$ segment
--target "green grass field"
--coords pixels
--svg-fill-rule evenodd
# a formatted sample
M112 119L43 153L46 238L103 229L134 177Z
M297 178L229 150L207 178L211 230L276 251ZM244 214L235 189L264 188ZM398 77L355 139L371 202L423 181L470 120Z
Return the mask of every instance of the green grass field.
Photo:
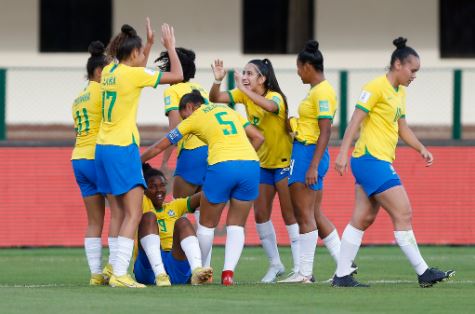
M224 248L216 247L213 253L213 265L215 269L215 284L203 286L175 286L167 288L149 287L145 289L124 289L105 287L91 287L87 285L89 276L83 250L78 248L16 249L0 249L0 313L211 313L405 313L475 313L475 247L422 247L421 251L429 264L444 269L453 268L458 272L452 280L424 289L418 287L416 277L406 259L397 247L364 247L360 250L357 262L359 269L358 280L371 284L371 288L333 288L323 281L331 277L335 267L325 248L318 247L314 273L318 282L312 285L290 285L274 284L266 285L257 283L266 270L267 261L261 248L245 248L235 278L238 284L231 287L222 287L218 282L223 263ZM290 267L290 248L281 248L281 255L285 264Z

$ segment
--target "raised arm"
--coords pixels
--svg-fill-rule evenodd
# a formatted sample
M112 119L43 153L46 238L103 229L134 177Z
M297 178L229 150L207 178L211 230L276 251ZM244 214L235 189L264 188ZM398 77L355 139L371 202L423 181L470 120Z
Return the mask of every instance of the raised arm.
M254 103L265 110L269 112L278 112L279 108L278 104L277 104L273 101L265 98L265 97L260 95L245 87L242 82L242 77L241 73L237 70L235 70L234 73L234 78L236 83L236 87L249 97Z
M348 163L348 151L359 129L362 122L368 113L358 108L356 108L346 129L340 148L338 155L335 161L335 169L341 176L347 171Z
M223 61L218 59L211 65L215 80L211 88L209 93L209 97L211 102L220 103L230 103L230 98L227 92L220 91L221 83L225 76L226 76L226 72L223 66Z
M178 110L172 110L168 112L169 130L169 131L172 130L180 123L181 119ZM175 146L173 145L168 148L167 148L163 154L163 157L161 166L161 170L167 173L169 172L168 162L170 158Z
M426 162L427 167L432 165L433 161L433 157L431 153L427 149L417 138L413 132L409 127L405 118L401 118L398 120L399 134L400 138L409 146L419 152L420 154Z
M177 54L175 47L175 43L174 28L166 24L162 24L162 36L161 41L163 45L167 50L169 56L170 66L170 72L163 72L160 81L161 84L173 83L177 83L183 81L183 73L181 63Z
M153 46L155 38L155 33L152 29L151 27L151 23L149 17L147 17L146 20L146 27L147 41L144 47L144 59L141 65L142 67L146 67L152 46Z
M257 152L258 150L263 143L264 141L264 137L260 131L255 127L249 123L244 127L247 136L252 145Z
M141 155L141 159L142 163L143 163L153 158L159 154L167 148L172 145L171 141L166 137L162 139L154 143L154 144L147 148L145 152Z

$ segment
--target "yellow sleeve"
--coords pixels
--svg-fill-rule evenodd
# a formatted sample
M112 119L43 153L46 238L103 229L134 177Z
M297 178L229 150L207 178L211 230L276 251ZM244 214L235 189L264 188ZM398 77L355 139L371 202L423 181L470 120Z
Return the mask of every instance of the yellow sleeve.
M189 212L191 213L192 211L190 207L190 197L185 197L187 198L180 198L173 201L174 203L173 205L175 210L176 210L177 217L181 217L182 216L186 213Z
M356 107L366 112L367 113L371 111L374 106L378 101L380 97L380 92L379 88L377 88L376 84L371 84L371 83L366 85L363 89L357 102Z
M188 134L192 133L195 129L195 125L196 126L203 122L199 122L199 118L200 112L198 110L196 111L191 115L187 118L180 122L176 128L180 133L183 137Z
M160 82L161 76L162 76L162 72L142 67L133 67L131 68L130 68L133 74L130 78L134 82L137 87L151 87L156 88Z
M317 112L317 119L333 119L334 114L332 106L332 100L333 96L331 92L331 91L324 89L322 90L316 90L312 93L311 98L311 102L316 106Z
M149 212L153 212L154 214L154 208L153 204L149 198L144 195L143 197L142 208L142 213L144 214Z
M276 92L270 92L272 93L268 93L265 98L270 100L274 102L276 105L278 109L275 113L277 116L280 113L285 111L285 105L283 97L278 93Z
M404 87L402 101L402 105L401 118L406 118L406 94L405 89Z
M250 126L250 122L244 117L240 114L236 112L236 116L237 115L239 120L241 124L244 128L248 126L249 124Z
M179 105L180 99L178 94L172 87L168 87L164 92L165 115L168 116L168 113L173 110L179 110Z
M228 90L227 92L229 96L230 100L229 106L232 108L236 107L235 106L235 104L239 103L246 104L246 95L240 90L236 88L232 90Z

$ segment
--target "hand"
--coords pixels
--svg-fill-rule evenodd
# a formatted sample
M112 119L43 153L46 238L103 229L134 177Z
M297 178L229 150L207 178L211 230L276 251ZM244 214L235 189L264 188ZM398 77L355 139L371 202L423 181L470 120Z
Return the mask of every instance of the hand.
M152 30L151 25L150 19L148 16L146 19L146 28L147 40L147 44L151 46L152 45L154 44L155 36L155 32Z
M211 65L215 79L221 81L223 80L226 75L226 71L223 66L223 61L218 59L214 61L214 66L213 64Z
M242 89L244 86L242 80L242 76L240 71L238 70L240 69L234 69L234 78L236 85L237 88Z
M423 147L420 152L421 155L426 162L426 167L428 167L432 165L433 161L433 155L428 151L426 147Z
M161 42L163 45L167 50L171 50L175 49L175 40L174 31L173 27L169 26L168 24L164 23L161 28L162 37L161 38Z
M307 187L316 183L317 182L318 174L318 167L315 167L311 165L310 166L306 173L305 182Z
M344 153L340 152L337 157L335 161L335 169L340 175L341 176L348 171L348 157L346 153Z

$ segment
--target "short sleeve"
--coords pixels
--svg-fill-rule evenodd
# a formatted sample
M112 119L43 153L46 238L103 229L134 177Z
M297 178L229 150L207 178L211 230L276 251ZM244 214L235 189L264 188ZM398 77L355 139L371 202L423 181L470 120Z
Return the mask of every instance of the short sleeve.
M325 90L319 90L318 92L314 92L311 97L312 101L315 105L317 110L317 119L329 119L333 120L334 114L333 102L334 100L334 94L328 90L324 89Z
M168 87L164 92L164 101L165 115L168 116L168 113L173 110L179 110L179 103L180 99L177 93L172 87Z
M374 106L378 101L380 97L380 92L377 87L373 84L368 84L362 90L356 105L356 108L358 108L366 112L367 113L371 111Z
M277 115L282 112L285 112L285 105L283 97L278 93L276 92L270 92L272 93L268 93L265 98L272 101L276 104L277 108L277 112L273 112Z
M236 112L236 114L241 124L244 128L248 126L249 124L250 126L250 122L244 117L240 114Z
M406 118L406 97L405 88L402 95L402 102L401 107L402 105L401 112L401 118Z
M229 104L231 108L235 108L235 104L240 103L245 104L246 96L242 91L236 88L235 89L226 91L228 94L230 99L230 103Z
M193 132L194 130L194 126L201 124L199 123L201 122L195 120L199 119L199 111L195 111L194 113L187 118L180 122L176 128L181 134L183 136L184 136Z
M161 77L162 73L161 71L157 71L150 69L142 67L135 67L131 68L133 72L133 75L131 79L133 79L136 86L141 87L151 87L156 88L160 82Z
M170 204L174 210L177 217L181 217L182 216L186 213L190 211L189 208L189 201L190 197L185 197L187 198L180 198L173 200L171 204Z

